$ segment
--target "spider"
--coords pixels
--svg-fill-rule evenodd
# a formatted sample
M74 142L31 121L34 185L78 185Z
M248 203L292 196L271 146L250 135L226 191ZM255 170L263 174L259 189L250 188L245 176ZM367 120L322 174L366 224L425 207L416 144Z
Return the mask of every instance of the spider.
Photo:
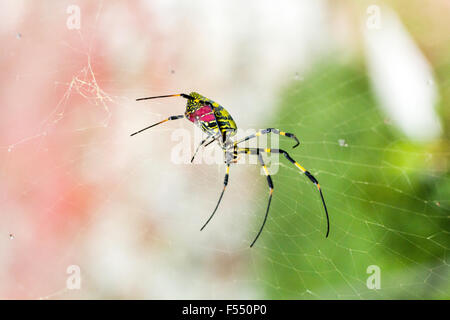
M227 186L229 178L230 165L237 162L238 154L244 154L257 155L260 163L266 175L269 188L269 195L267 207L263 222L256 236L250 246L252 248L260 235L265 225L268 215L274 189L272 179L264 162L262 155L263 153L267 154L276 153L283 154L285 158L298 168L318 188L325 212L327 221L327 228L326 237L328 237L330 228L328 212L320 185L315 177L297 162L285 151L281 149L259 148L242 148L238 146L241 143L265 134L273 133L293 139L295 142L294 148L301 144L294 134L271 128L260 130L255 133L237 141L230 139L236 134L237 128L236 124L230 114L220 105L216 102L205 97L195 92L188 94L176 94L139 98L135 101L139 101L159 98L176 97L182 97L187 99L186 109L184 115L174 115L131 134L133 136L143 131L168 121L180 119L185 117L204 132L208 136L200 142L191 160L192 163L201 146L205 147L214 142L217 142L224 152L224 160L226 167L226 172L224 180L224 185L216 206L213 212L207 220L200 230L203 230L213 217L216 212L221 201Z

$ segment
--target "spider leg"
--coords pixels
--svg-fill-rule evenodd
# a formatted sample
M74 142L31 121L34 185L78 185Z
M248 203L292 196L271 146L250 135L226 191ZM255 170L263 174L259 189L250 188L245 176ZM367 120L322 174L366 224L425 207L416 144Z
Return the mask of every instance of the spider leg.
M213 217L218 208L219 205L221 201L227 186L228 182L229 174L230 164L227 164L225 177L224 180L224 186L218 201L216 206L213 212L206 222L205 223L200 230L201 231L203 230Z
M139 101L153 99L160 98L173 97L180 96L187 99L192 99L194 98L186 94L181 93L179 94L163 95L159 96L147 97L141 98L137 98L136 101Z
M192 163L196 155L199 150L199 149L202 145L206 148L208 146L212 143L216 141L220 136L212 136L205 138L200 144L197 148L191 160L191 164ZM212 140L208 142L206 141L211 138L212 138Z
M274 149L266 148L268 149L260 148L238 148L237 151L238 153L257 154L259 155L262 151L269 154L272 153L280 153L282 154L303 173L309 178L309 180L315 184L319 191L325 212L327 221L327 228L326 237L328 237L330 229L329 217L327 209L321 188L319 183L315 177L308 171L291 157L287 152L281 149Z
M269 196L268 203L264 219L259 231L258 232L255 238L251 244L250 247L254 247L253 246L261 234L266 222L268 215L273 193L274 188L272 180L267 168L263 160L261 153L258 153L258 158L264 170L265 174L266 175L269 188Z
M142 132L142 131L146 130L155 126L171 120L175 120L179 119L184 118L184 115L177 115L175 116L171 116L166 119L154 124L140 130L131 134L131 136L133 136L137 134Z
M272 133L288 137L293 139L297 142L296 143L293 147L293 148L297 147L300 143L296 136L294 134L281 131L277 130L279 129L271 128L266 128L268 129L259 130L259 131L240 140L234 143L236 145L242 142L247 141L256 137L260 136L264 134Z
M194 159L200 148L201 147L204 145L206 146L205 147L210 143L214 141L214 138L212 141L205 145L205 143L210 139L213 137L209 136L207 137L201 141L201 142L194 153L194 154L191 159L191 163L192 163Z

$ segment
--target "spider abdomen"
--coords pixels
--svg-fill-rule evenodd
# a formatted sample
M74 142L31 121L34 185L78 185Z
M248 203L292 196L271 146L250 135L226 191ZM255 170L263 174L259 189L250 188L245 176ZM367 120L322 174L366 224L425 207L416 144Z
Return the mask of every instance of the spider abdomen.
M191 92L189 96L195 98L188 100L186 107L185 115L188 120L196 124L205 132L211 135L216 135L219 131L222 136L225 132L230 137L235 135L237 128L236 124L228 111L216 102L205 97L195 92Z
M201 121L206 122L215 121L215 118L214 113L211 107L207 105L201 107L197 109L193 112L191 113L187 113L186 116L190 121L194 123L197 121Z

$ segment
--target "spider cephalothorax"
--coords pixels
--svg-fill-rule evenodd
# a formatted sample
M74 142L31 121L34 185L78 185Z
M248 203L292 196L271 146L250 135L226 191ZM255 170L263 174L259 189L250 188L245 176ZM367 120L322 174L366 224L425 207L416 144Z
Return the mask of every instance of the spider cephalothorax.
M224 186L216 206L213 212L201 229L202 230L207 225L214 215L220 203L228 183L230 165L236 162L239 154L244 154L257 155L260 163L263 168L267 178L268 185L270 190L268 203L264 219L258 233L249 247L252 247L260 235L263 229L267 219L274 188L272 179L264 162L262 154L280 153L284 155L286 159L296 166L308 179L316 185L319 191L326 215L327 221L327 238L329 233L329 219L327 209L320 185L314 176L296 161L285 151L281 149L259 148L242 148L237 145L243 142L255 138L264 134L272 133L291 138L296 142L294 148L299 145L299 141L294 134L281 131L277 129L271 128L260 130L255 133L237 141L232 140L236 133L237 127L233 119L226 109L216 102L205 97L195 92L188 94L176 94L143 98L137 99L137 101L151 99L180 96L187 99L186 109L184 115L171 116L164 120L136 132L131 135L132 136L145 130L167 121L180 119L184 117L199 127L207 136L200 144L197 148L191 160L192 163L200 147L205 147L214 142L217 142L224 152L224 162L226 165L226 172L224 180Z
M226 140L225 144L224 153L224 163L228 165L237 161L238 155L237 146L230 140ZM227 142L232 142L229 144L227 144Z

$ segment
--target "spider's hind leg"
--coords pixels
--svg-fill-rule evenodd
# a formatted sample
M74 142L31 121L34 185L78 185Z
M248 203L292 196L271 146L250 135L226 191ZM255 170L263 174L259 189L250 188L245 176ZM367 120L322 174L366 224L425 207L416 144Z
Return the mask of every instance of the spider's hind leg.
M265 164L262 157L261 153L258 153L258 158L261 165L266 175L269 188L269 196L268 203L264 219L259 231L250 246L250 247L254 247L253 246L261 234L267 220L268 215L273 193L274 187L271 177Z
M258 148L237 148L237 152L240 153L252 154L256 154L260 155L262 152L270 154L271 153L280 153L284 155L286 159L296 166L311 182L315 184L319 191L323 206L325 211L327 223L327 228L326 237L328 237L330 229L330 225L328 212L327 208L322 191L321 187L317 179L313 175L297 162L285 151L281 149L272 149L266 148L268 149Z

